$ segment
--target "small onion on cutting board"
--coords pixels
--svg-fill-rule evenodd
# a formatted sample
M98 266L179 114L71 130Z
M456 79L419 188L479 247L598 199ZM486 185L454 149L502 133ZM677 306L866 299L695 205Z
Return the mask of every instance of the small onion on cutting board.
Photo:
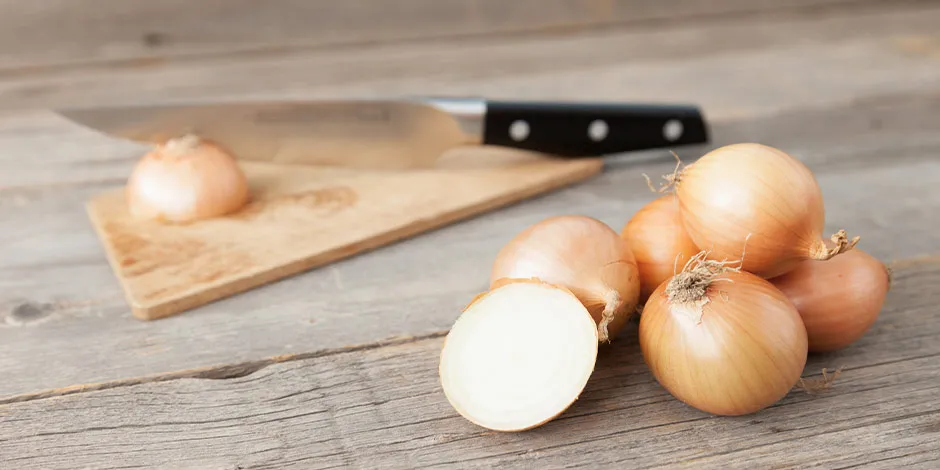
M132 171L126 187L128 209L134 218L180 223L188 222L225 215L237 211L248 203L250 194L246 177L233 156L217 145L192 134L168 140L141 157Z

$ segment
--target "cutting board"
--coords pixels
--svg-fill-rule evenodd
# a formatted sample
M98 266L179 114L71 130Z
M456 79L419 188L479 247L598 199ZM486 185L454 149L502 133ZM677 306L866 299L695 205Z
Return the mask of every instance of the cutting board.
M136 318L144 320L163 318L319 266L589 178L604 166L600 159L565 160L527 156L485 155L481 149L469 158L458 158L433 169L409 171L369 171L239 161L251 186L252 201L233 215L183 224L133 220L128 213L123 187L95 195L85 207Z

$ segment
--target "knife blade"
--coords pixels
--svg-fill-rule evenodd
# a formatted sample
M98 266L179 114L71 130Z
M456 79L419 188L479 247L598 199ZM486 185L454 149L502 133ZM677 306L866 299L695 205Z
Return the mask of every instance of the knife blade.
M240 159L296 164L312 164L377 169L399 169L429 167L448 149L466 145L493 145L541 153L560 158L594 157L637 150L660 148L709 142L709 133L699 108L693 105L488 100L479 98L419 97L418 98L215 102L200 102L55 109L57 113L76 123L113 137L155 144L190 132L223 146Z

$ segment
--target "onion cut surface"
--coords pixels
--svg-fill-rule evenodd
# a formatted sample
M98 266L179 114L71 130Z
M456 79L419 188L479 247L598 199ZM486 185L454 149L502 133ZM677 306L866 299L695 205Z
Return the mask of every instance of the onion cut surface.
M598 347L597 326L583 304L567 289L536 281L517 281L506 283L477 297L462 313L447 336L441 355L439 370L442 387L449 402L463 417L480 426L497 431L521 431L542 425L562 413L579 397L594 369Z

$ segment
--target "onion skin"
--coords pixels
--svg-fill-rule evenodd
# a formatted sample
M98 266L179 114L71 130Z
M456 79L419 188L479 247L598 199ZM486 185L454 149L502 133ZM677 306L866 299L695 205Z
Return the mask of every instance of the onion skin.
M620 332L635 311L640 289L638 268L631 249L616 231L597 219L579 215L561 215L545 219L521 231L499 251L491 269L490 288L495 288L508 280L523 279L535 279L568 289L584 304L598 325L599 341L608 342Z
M699 250L684 229L676 195L669 194L655 199L640 209L622 228L621 235L628 243L635 257L639 272L641 288L639 302L643 303L657 287L683 267Z
M694 243L703 250L711 251L710 258L717 260L738 260L745 252L742 269L765 278L776 277L796 267L799 262L808 259L826 260L838 254L826 248L822 240L825 218L822 192L813 174L803 163L778 149L755 143L732 144L713 150L682 170L675 178L675 193L679 200L684 226Z
M807 359L808 351L806 330L796 309L786 296L768 281L744 271L730 271L715 276L699 300L691 303L668 300L667 288L672 281L660 285L649 298L640 317L639 340L644 360L659 383L679 400L702 411L718 415L742 415L756 412L775 403L785 396L799 380Z
M847 347L862 337L876 320L883 306L890 284L890 277L885 265L869 254L856 248L826 262L804 261L793 270L770 281L777 287L794 303L802 318L807 330L810 351L815 353L835 351Z
M191 135L172 139L145 154L136 164L128 180L125 192L129 212L134 219L182 223L229 214L243 207L249 201L249 188L246 178L234 158L219 146Z

